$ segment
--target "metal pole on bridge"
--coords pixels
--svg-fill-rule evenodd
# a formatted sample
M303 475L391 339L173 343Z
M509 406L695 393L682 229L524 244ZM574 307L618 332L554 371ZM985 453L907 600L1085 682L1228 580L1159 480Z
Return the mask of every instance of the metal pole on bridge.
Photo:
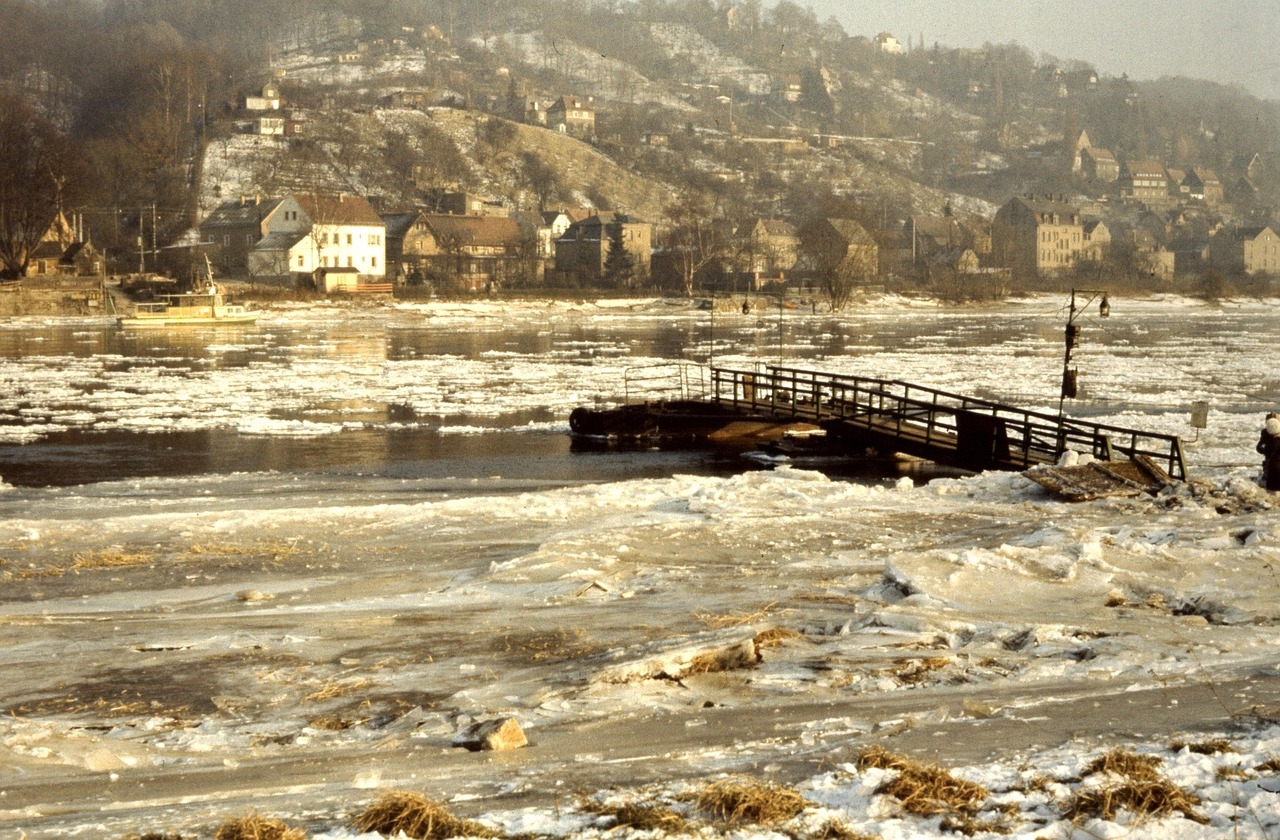
M1095 289L1078 289L1072 288L1071 293L1068 318L1065 329L1065 348L1058 415L1063 416L1065 398L1076 398L1078 382L1078 369L1070 367L1074 349L1080 346L1080 327L1075 324L1076 319L1095 300L1100 299L1098 313L1101 318L1109 317L1110 305L1107 291ZM1077 308L1077 294L1089 296L1087 300Z

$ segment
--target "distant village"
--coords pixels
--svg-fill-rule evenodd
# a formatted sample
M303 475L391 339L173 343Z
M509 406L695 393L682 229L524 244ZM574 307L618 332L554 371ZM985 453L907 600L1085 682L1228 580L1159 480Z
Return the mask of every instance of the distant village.
M833 304L851 289L882 288L943 293L959 297L999 295L1046 280L1080 278L1115 280L1150 288L1208 274L1268 280L1280 274L1280 225L1268 217L1259 223L1257 181L1267 164L1260 153L1239 157L1222 173L1206 168L1176 169L1156 159L1123 159L1093 143L1086 128L1052 145L1022 152L1069 173L1077 192L1011 194L990 218L958 211L949 203L903 219L877 218L874 212L800 218L689 216L654 219L579 205L537 209L511 207L500 198L430 185L414 168L414 201L399 206L384 198L323 189L253 190L223 200L173 241L145 242L148 220L140 212L137 274L163 273L185 282L195 266L209 265L219 278L338 294L390 294L416 288L447 294L484 294L539 289L591 289L692 294L826 291ZM596 144L599 103L590 95L532 96L513 83L509 95L476 100L406 87L381 96L377 109L467 109ZM59 211L29 255L27 278L106 276L110 268L75 211ZM308 110L291 106L276 78L242 96L226 114L234 133L285 146L308 136ZM848 136L803 133L788 137L738 137L793 156L850 142ZM1042 70L1063 96L1084 95L1099 83L1096 73L1068 74L1052 66ZM358 42L330 57L337 66L365 61L372 51L404 49L404 43ZM804 95L798 77L762 79L760 95L791 103ZM650 130L632 141L655 150L670 146L671 134ZM869 39L872 49L893 55L904 48L890 32ZM432 27L405 37L444 39ZM992 95L975 81L970 97Z

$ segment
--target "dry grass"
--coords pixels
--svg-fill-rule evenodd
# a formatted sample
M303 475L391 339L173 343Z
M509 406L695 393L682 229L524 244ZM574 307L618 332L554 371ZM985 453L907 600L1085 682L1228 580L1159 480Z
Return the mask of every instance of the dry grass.
M1063 814L1072 821L1087 817L1096 817L1112 821L1121 810L1131 812L1136 820L1159 819L1178 813L1198 823L1207 823L1207 819L1194 810L1199 803L1199 799L1173 784L1156 769L1162 761L1158 757L1138 755L1130 751L1117 749L1108 752L1091 762L1085 771L1086 775L1107 774L1119 780L1100 787L1078 791Z
M1120 811L1129 811L1138 820L1163 818L1178 812L1198 823L1205 824L1209 821L1195 810L1199 800L1164 779L1154 782L1127 781L1120 784L1078 792L1063 816L1073 821L1086 817L1097 817L1112 822Z
M415 840L440 840L459 836L490 838L497 837L498 833L480 823L459 818L448 811L443 804L428 799L418 794L405 791L390 791L365 809L354 821L353 826L361 832L375 832L391 837L401 833Z
M1280 756L1269 756L1267 760L1253 768L1257 771L1262 772L1276 772L1280 771Z
M1237 766L1233 767L1221 766L1215 770L1215 778L1220 781L1241 781L1251 779L1252 775L1247 769Z
M874 768L896 771L897 775L881 784L875 793L889 795L899 800L902 808L909 813L926 816L941 815L973 815L990 795L985 787L976 783L958 779L939 766L915 761L907 757L891 753L879 746L872 746L861 752L855 764L859 770Z
M772 627L755 634L754 640L757 650L779 646L787 641L805 638L804 634L790 628L778 627Z
M969 836L980 834L1009 834L1013 829L1006 816L1000 815L988 818L979 819L969 814L948 814L940 822L939 826L942 831L962 834Z
M531 629L523 632L509 632L502 635L499 640L505 654L522 658L530 662L537 663L564 661L588 656L599 651L599 645L590 642L587 632L582 628L542 630Z
M170 832L148 832L140 835L132 833L126 836L123 840L185 840L181 834Z
M295 541L283 541L278 540L247 545L232 543L202 543L192 544L180 552L184 559L207 557L264 557L272 561L278 561L294 556L302 551Z
M24 568L14 567L10 561L0 559L0 581L17 581L60 577L70 574L106 570L113 570L154 565L162 559L154 553L129 551L116 547L86 551L74 554L69 564L32 565ZM290 557L304 550L291 541L273 541L248 545L216 543L194 544L183 549L176 549L172 556L180 560L189 560L202 558L249 557L263 558L276 562Z
M712 651L701 654L689 660L686 666L679 672L681 678L688 676L749 668L754 667L761 658L756 648L753 656L742 656L737 648L732 651Z
M169 707L157 700L148 701L135 694L122 691L118 697L106 697L84 698L73 695L49 698L5 709L3 713L23 717L54 714L71 715L92 714L107 717L118 717L142 715L171 717L178 721L192 712L188 706Z
M817 829L803 836L804 840L878 840L877 836L865 834L855 831L839 820L828 820Z
M354 678L341 680L330 680L324 683L320 688L303 698L303 702L316 702L348 696L354 693L365 690L372 684L371 680L364 678Z
M1170 750L1176 752L1186 749L1193 753L1203 755L1214 755L1237 752L1231 742L1225 739L1214 739L1203 742L1175 742L1170 745Z
M670 834L690 833L691 826L684 816L664 806L631 801L618 805L607 805L589 800L583 803L582 808L589 813L613 818L614 824L611 829L627 828L645 831L659 831Z
M1107 752L1090 763L1084 771L1084 775L1096 775L1102 773L1108 773L1135 781L1144 782L1156 781L1163 778L1157 769L1162 762L1159 757L1152 755L1140 755L1128 750L1115 749Z
M73 562L70 569L76 571L123 568L151 564L155 559L154 555L137 552L128 552L116 549L84 552L73 555Z
M894 668L889 672L900 682L907 685L912 685L920 683L931 673L943 669L952 663L948 657L932 657L924 659L896 660Z
M717 629L729 627L737 627L765 621L777 603L773 602L752 613L733 613L717 614L702 612L694 612L694 617L711 629Z
M762 825L772 825L792 819L812 804L792 788L776 784L738 779L725 779L704 786L693 798L697 807L719 821L729 824L752 823Z
M310 728L328 731L342 731L362 723L363 719L350 718L335 714L318 715L310 719L307 724Z
M279 819L264 817L257 814L250 814L224 822L214 835L214 840L306 840L307 836L306 832L299 828L292 828Z

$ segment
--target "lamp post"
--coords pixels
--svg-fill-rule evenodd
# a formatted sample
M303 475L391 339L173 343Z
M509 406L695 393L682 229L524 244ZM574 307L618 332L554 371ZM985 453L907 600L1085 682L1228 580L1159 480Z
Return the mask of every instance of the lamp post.
M1074 349L1080 346L1080 327L1074 322L1095 300L1099 300L1098 315L1105 318L1110 316L1110 306L1108 294L1105 290L1072 288L1068 316L1065 331L1065 350L1059 402L1059 416L1063 414L1065 398L1076 398L1078 381L1078 369L1070 367ZM1077 306L1077 296L1088 298Z

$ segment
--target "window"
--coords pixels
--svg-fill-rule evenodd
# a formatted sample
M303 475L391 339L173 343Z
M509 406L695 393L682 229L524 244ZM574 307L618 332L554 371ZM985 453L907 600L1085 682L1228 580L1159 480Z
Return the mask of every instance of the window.
M347 258L347 267L354 267L353 258L350 254Z
M378 265L378 258L374 255L371 259L371 266L376 269Z
M346 237L347 241L347 245L352 245L353 243L353 235L349 232Z
M245 234L245 245L252 245L254 241L254 237L253 234Z
M297 266L300 268L304 266L304 255L299 254L297 258Z
M319 243L322 247L327 244L328 234L326 233L320 233Z
M229 246L231 238L230 235L224 235L223 240L223 246Z

